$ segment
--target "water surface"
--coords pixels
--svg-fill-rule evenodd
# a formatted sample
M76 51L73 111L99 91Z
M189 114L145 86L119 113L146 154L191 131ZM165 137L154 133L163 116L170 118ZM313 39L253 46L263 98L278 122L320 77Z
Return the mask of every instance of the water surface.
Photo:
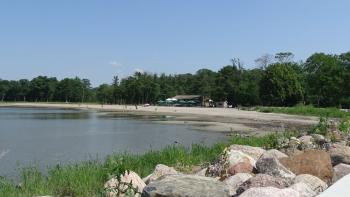
M141 117L92 111L74 110L48 109L20 108L0 108L0 176L12 176L17 174L19 168L30 165L36 165L43 169L49 165L69 163L85 160L98 158L103 159L106 155L116 152L142 153L151 149L158 149L175 143L189 146L193 143L204 143L208 145L225 138L224 133L207 132L195 130L187 125L173 125L156 123L151 119L164 117Z

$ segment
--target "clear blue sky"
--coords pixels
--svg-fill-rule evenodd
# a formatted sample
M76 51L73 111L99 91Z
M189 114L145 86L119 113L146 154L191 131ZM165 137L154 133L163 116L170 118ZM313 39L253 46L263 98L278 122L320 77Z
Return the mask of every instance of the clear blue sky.
M136 69L159 73L192 73L203 67L216 70L229 63L231 57L239 57L249 69L254 67L254 59L265 53L273 54L280 51L290 51L294 53L296 60L304 59L315 52L338 53L350 51L350 0L295 0L291 1L277 0L222 0L218 1L190 0L138 0L113 1L103 0L58 0L54 1L40 0L27 1L3 0L0 4L0 79L11 79L30 78L40 75L55 76L59 78L77 76L91 79L94 86L105 82L110 83L113 75L128 76Z

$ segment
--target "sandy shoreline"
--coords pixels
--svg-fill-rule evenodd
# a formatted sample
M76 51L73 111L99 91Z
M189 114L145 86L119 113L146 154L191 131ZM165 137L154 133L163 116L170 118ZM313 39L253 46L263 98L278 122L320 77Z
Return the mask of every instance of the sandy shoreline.
M254 134L262 134L273 131L282 131L286 129L304 129L318 123L318 118L316 117L293 115L270 113L264 113L252 111L246 111L229 108L207 108L185 107L175 107L153 106L146 107L140 106L137 107L129 105L109 105L87 104L67 104L45 103L1 103L0 107L33 107L71 109L96 110L107 111L113 113L123 113L137 115L169 115L175 117L168 121L161 121L162 124L187 124L192 126L197 129L210 131L231 132L238 132Z

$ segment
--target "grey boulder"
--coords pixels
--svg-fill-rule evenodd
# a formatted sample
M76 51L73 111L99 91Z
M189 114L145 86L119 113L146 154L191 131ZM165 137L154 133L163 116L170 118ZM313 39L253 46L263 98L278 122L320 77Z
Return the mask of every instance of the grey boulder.
M332 178L333 183L337 181L343 177L348 174L350 174L350 165L344 164L343 163L336 165L333 169L334 174L333 175L333 180Z
M299 193L299 197L313 197L317 195L317 193L311 189L308 185L302 182L298 182L300 183L296 183L290 186L289 188L294 190L298 192Z
M257 175L249 179L240 185L236 191L237 194L240 194L251 188L260 187L273 187L281 189L285 188L291 185L292 182L288 179L284 179L279 177L275 177L265 174L257 174Z
M228 148L230 152L231 151L234 150L243 152L243 153L248 155L254 159L254 160L258 160L260 157L266 150L263 149L259 147L255 147L244 145L238 145L234 144L236 145L232 145Z
M232 196L236 194L236 191L240 185L249 179L252 178L252 175L248 173L238 173L233 176L226 178L223 182L227 184L229 188L230 192L231 197Z
M329 150L332 163L333 166L335 166L339 164L339 163L350 164L350 147L337 144L333 144Z
M176 171L173 167L169 167L165 165L161 164L157 164L152 174L149 175L142 180L147 184L156 180L165 175L177 174L181 174L180 173Z
M273 176L284 178L291 178L291 179L295 177L295 174L293 173L280 163L278 159L273 157L269 158L260 158L256 163L256 167L257 171L261 173L266 174Z
M288 157L287 155L278 150L274 149L270 149L263 153L259 159L272 158L278 158L276 159Z
M167 175L151 183L145 187L142 193L141 197L158 197L162 196L173 197L201 196L205 197L218 196L226 197L230 196L229 194L229 190L228 186L224 183L217 180L213 178L193 175Z
M255 188L252 188L246 191L242 194L241 193L240 197L299 197L299 193L296 191L292 189L288 188L284 189L280 189L272 187L259 187Z
M296 176L294 180L294 183L303 183L305 184L312 190L317 194L321 193L322 192L327 189L328 185L323 181L317 177L312 175L306 174L303 174Z

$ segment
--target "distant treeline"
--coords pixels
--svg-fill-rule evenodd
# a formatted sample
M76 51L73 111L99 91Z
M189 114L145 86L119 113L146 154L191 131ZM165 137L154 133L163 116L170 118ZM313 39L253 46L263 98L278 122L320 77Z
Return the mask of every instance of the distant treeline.
M323 107L332 106L350 108L350 52L337 55L320 53L316 53L307 58L305 62L294 62L292 52L282 52L273 56L267 54L255 60L259 67L252 69L245 69L240 60L236 58L231 59L232 64L225 66L216 72L208 69L200 69L194 74L182 74L174 75L143 73L137 72L132 76L119 80L118 76L114 77L111 84L103 84L96 88L92 88L89 79L69 78L58 80L54 77L39 76L31 80L23 79L17 81L13 80L0 80L0 101L24 101L41 102L46 101L73 102L95 102L115 104L132 104L153 103L180 94L195 94L208 96L215 101L222 101L227 100L230 105L252 106L256 105L279 106L291 106L300 103Z

